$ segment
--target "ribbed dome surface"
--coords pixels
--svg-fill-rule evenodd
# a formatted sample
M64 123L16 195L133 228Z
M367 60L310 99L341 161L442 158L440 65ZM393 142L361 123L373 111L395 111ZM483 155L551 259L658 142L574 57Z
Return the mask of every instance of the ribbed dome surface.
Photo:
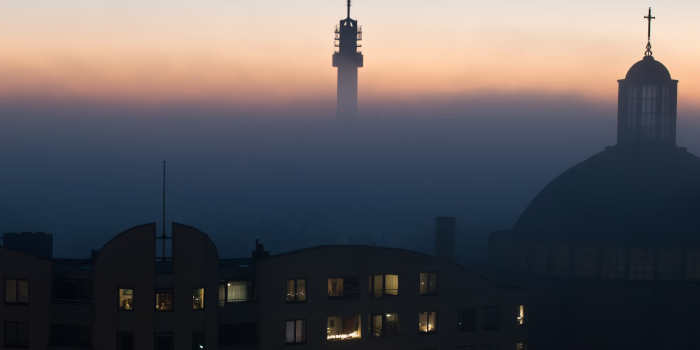
M671 240L697 240L700 236L700 159L682 149L677 148L640 150L628 150L617 147L612 147L569 169L549 184L540 192L521 216L515 227L517 234L533 238L560 240L628 240L632 239Z
M669 71L661 62L657 61L651 56L645 56L644 59L634 64L628 71L625 79L629 81L642 82L659 82L668 81L672 79Z

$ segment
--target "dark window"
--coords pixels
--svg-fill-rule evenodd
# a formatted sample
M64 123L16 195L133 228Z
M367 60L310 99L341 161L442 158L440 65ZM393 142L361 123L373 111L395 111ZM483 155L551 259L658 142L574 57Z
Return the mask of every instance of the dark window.
M205 333L203 332L193 332L192 337L192 350L199 350L206 349Z
M373 337L381 337L394 336L399 335L399 317L397 313L384 313L380 314L375 314L371 316L370 323L371 321L370 327Z
M306 332L305 321L303 320L290 320L285 322L285 340L286 344L302 344L306 342L305 333Z
M465 332L475 332L477 328L477 312L476 308L468 308L460 311L458 315L458 330Z
M89 279L70 279L60 278L53 281L53 297L55 302L80 302L89 301L91 298L91 284Z
M496 331L500 330L500 323L501 317L500 312L500 308L496 306L487 306L483 308L482 318L483 316L482 323L482 330L487 331Z
M224 346L247 345L254 345L258 343L257 323L241 323L239 324L228 324L220 326L219 335L219 341L220 345Z
M164 312L173 311L173 290L160 290L155 292L155 310L157 311Z
M493 344L485 344L480 346L480 350L498 350L498 346Z
M27 280L9 279L5 281L5 302L9 304L29 304L29 283Z
M133 332L124 331L119 331L121 332L117 332L116 341L116 350L133 350L134 348Z
M419 333L427 334L431 334L437 332L437 312L420 312L418 320L418 329Z
M304 302L307 300L306 283L306 279L292 279L288 280L287 279L286 299L287 302Z
M4 324L4 333L5 337L4 342L5 347L21 348L25 348L29 347L29 330L27 322L14 322L6 321Z
M433 272L421 272L419 275L419 295L433 295L437 294L437 273Z
M91 330L90 326L84 325L58 324L51 325L50 341L50 345L61 347L72 347L89 348L91 344Z
M154 336L154 350L174 350L174 335L171 333L156 333Z
M399 275L395 274L376 274L369 276L369 293L376 298L379 298L383 296L397 296L399 293Z

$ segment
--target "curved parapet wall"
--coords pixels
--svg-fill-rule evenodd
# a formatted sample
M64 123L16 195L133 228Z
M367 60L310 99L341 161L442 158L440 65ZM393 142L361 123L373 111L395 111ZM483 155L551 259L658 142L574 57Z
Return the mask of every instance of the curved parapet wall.
M94 345L96 349L110 350L116 348L115 340L119 331L132 333L134 347L147 349L153 347L153 288L155 276L154 256L156 224L148 224L135 227L121 233L105 244L96 257L94 286L95 304ZM133 290L133 311L120 311L118 293L120 288Z

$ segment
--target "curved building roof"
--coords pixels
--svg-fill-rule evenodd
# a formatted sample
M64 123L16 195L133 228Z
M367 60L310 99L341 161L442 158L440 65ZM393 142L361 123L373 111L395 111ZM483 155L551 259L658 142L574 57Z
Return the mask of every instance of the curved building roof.
M633 65L628 71L625 78L627 81L640 82L663 82L672 80L669 70L660 62L654 59L653 56L645 56L644 58Z
M700 233L700 159L684 150L676 148L660 149L628 149L617 147L611 147L566 171L546 186L535 198L521 216L515 226L515 234L524 238L552 240L648 240L696 240Z

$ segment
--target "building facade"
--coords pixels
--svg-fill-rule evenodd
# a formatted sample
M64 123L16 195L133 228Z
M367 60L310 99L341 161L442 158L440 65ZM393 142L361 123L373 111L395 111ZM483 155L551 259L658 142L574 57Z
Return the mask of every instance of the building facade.
M3 302L0 306L0 344L3 349L147 349L164 350L209 349L351 348L362 349L524 349L527 343L527 302L521 290L497 286L480 275L452 262L448 257L439 257L405 250L371 246L320 246L272 256L258 243L250 258L220 259L216 247L206 234L192 227L172 224L172 252L167 257L158 255L156 224L148 224L129 229L117 235L87 259L61 259L32 256L33 250L24 251L25 245L0 247L0 278L3 282Z

